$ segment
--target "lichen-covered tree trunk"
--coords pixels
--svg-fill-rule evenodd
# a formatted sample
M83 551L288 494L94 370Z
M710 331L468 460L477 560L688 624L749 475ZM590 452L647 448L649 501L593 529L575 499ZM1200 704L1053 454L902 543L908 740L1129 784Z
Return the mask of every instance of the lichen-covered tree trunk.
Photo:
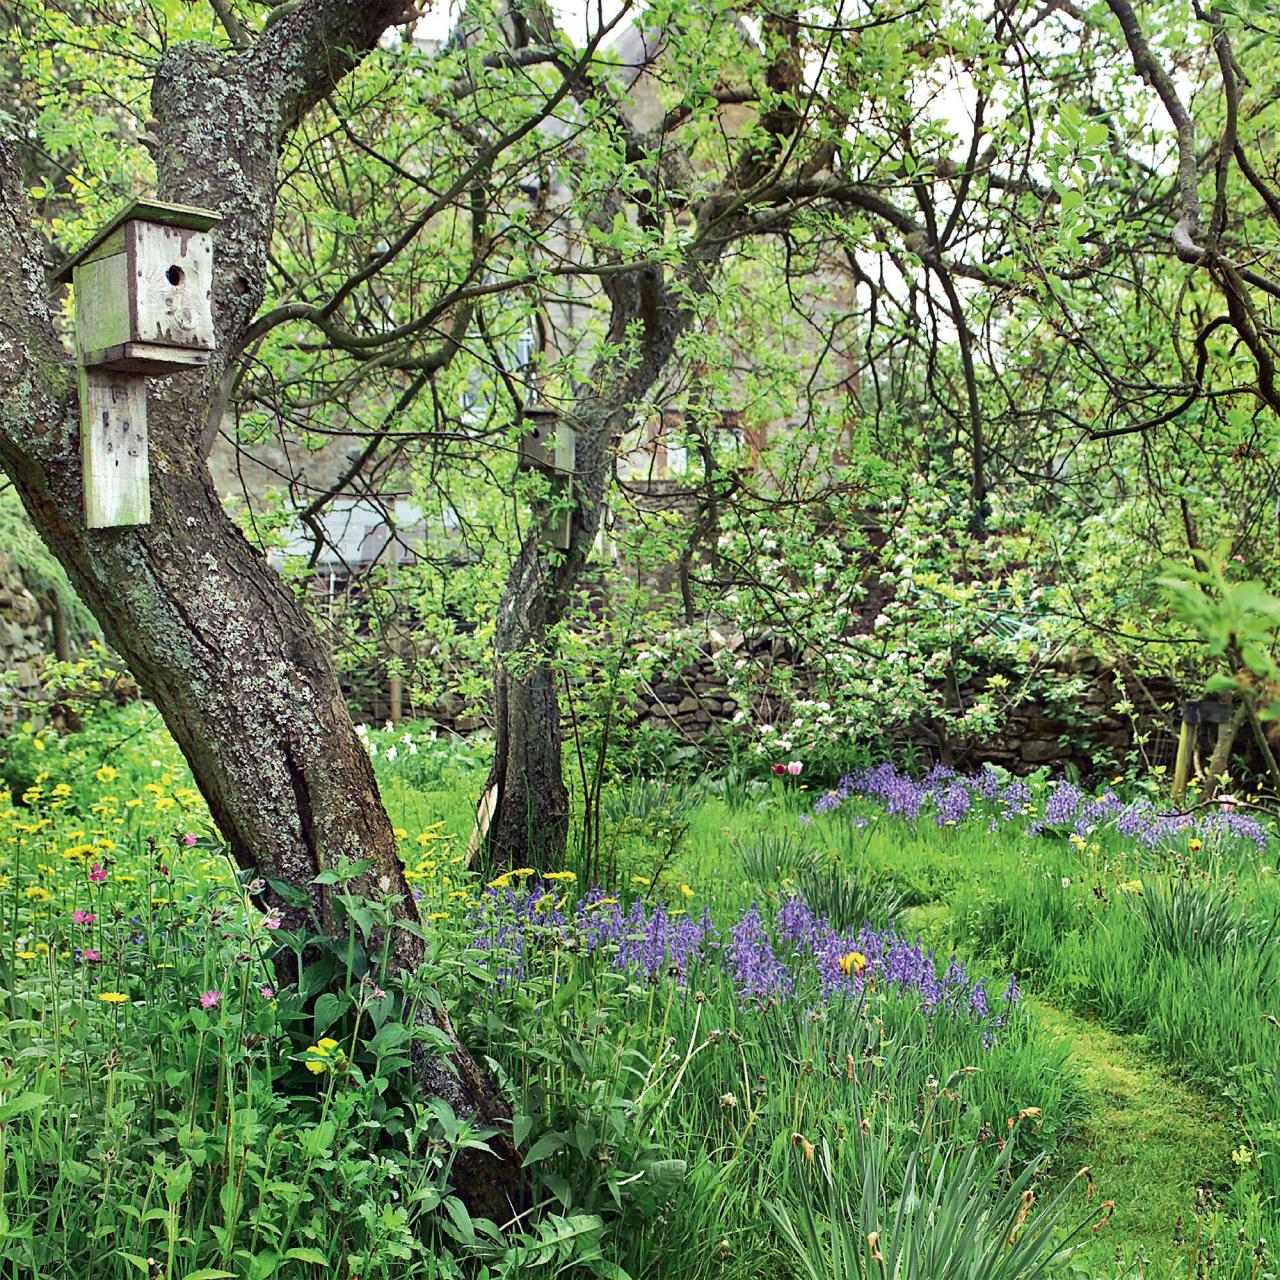
M152 518L148 526L86 530L78 445L79 405L73 366L54 330L46 295L44 254L24 197L22 176L11 147L0 139L0 460L36 527L181 746L216 822L242 867L306 891L308 907L277 901L287 925L324 927L333 920L333 906L313 878L345 857L371 859L372 869L352 886L358 892L396 894L405 919L417 917L369 761L354 731L331 661L301 604L225 514L205 462L239 341L263 298L274 207L277 151L288 128L405 12L403 3L312 0L276 19L252 48L236 57L202 45L175 45L160 62L153 89L159 197L219 211L213 296L217 350L207 370L151 382L148 388ZM446 1098L459 1114L499 1124L510 1117L503 1098L454 1035L448 1017L426 1006L422 1015L444 1029L456 1047L445 1062L423 1054L416 1063L419 1087ZM503 1222L520 1194L519 1162L509 1140L499 1138L496 1159L472 1152L459 1168L459 1192L472 1210ZM396 930L392 959L400 970L412 970L421 960L421 942L409 931Z

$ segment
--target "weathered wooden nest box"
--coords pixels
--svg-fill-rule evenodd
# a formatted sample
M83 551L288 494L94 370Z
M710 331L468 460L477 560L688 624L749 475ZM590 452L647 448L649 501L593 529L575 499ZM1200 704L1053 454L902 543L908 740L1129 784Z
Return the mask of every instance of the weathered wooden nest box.
M552 408L536 406L525 409L523 413L526 429L520 440L519 449L519 463L522 468L535 469L554 478L571 475L575 469L576 432L559 418L559 414Z
M215 345L212 312L212 228L220 219L209 211L148 201L134 201L109 222L53 278L73 284L81 408L81 445L86 525L91 529L143 524L151 520L145 378L164 376L207 365Z
M576 464L576 431L561 420L556 410L542 405L525 408L523 415L526 427L519 444L519 464L521 468L537 470L548 477L558 491L571 482ZM549 513L546 524L546 535L553 546L567 550L571 540L572 508L557 503Z
M219 216L205 210L136 200L111 220L54 278L74 285L77 343L83 367L146 375L164 375L207 364L214 345L212 286L213 228Z

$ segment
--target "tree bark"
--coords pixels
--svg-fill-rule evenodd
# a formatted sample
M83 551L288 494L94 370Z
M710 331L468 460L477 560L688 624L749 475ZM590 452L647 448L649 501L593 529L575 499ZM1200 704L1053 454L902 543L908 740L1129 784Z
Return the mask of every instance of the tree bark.
M286 131L407 11L403 1L312 0L270 24L255 46L237 57L197 44L174 45L157 66L152 98L159 197L214 209L223 215L216 234L213 304L218 346L208 369L148 383L152 521L146 526L93 530L84 527L78 442L79 410L73 367L55 333L45 298L44 264L12 148L0 139L0 458L34 524L181 747L215 821L241 867L306 892L305 908L266 891L287 928L332 927L336 912L329 890L313 883L317 874L344 859L371 859L372 868L348 887L363 895L396 894L402 919L417 915L368 757L358 740L326 650L300 603L223 511L206 460L239 341L261 302L274 212L277 152ZM458 1041L447 1018L427 1006L423 1014L447 1032L455 1047L446 1064L423 1057L417 1063L418 1085L445 1098L458 1114L501 1126L511 1114L497 1090ZM505 1222L519 1194L518 1158L508 1138L497 1140L498 1159L467 1153L457 1190L472 1211ZM421 962L422 943L407 930L395 930L392 955L396 970L410 972Z
M555 869L563 860L569 825L569 800L561 769L562 750L555 634L579 585L604 514L616 449L634 407L656 382L693 315L688 301L706 291L718 252L700 255L683 274L687 289L682 301L657 267L647 266L606 278L605 289L611 305L610 347L623 348L634 325L643 331L635 362L610 358L597 362L587 386L566 415L577 434L569 549L556 552L536 529L527 535L506 584L496 621L494 690L495 756L485 793L494 797L487 852L494 865Z
M1231 755L1239 730L1247 716L1247 708L1242 698L1233 709L1229 718L1218 725L1213 750L1207 770L1207 782L1206 799L1215 798L1221 788L1221 779L1227 775L1230 767Z

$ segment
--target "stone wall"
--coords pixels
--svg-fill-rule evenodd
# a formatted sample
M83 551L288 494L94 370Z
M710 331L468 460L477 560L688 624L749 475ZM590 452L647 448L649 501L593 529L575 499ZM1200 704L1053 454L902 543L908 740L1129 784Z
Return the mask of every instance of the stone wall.
M889 736L885 749L912 749L923 757L971 769L987 762L1018 772L1031 772L1045 764L1076 768L1084 777L1111 771L1141 734L1148 764L1172 766L1177 743L1179 692L1169 680L1126 680L1092 655L1076 655L1045 671L1041 684L1078 679L1082 688L1065 709L1030 697L1014 702L993 742L941 742L928 725L916 724ZM725 733L741 703L726 691L717 670L717 656L708 652L677 673L636 690L631 709L636 724L669 730L691 745L702 745ZM785 680L765 682L771 687L787 684L796 697L808 697L814 682L780 638L766 637L751 642L740 637L728 641L729 648L766 673L780 666L788 667ZM773 694L756 697L745 707L753 724L781 722L790 717L786 700ZM987 693L989 678L980 674L962 685L960 695L967 704ZM1121 715L1114 709L1123 698L1135 706L1132 714Z
M1179 692L1170 681L1126 678L1091 655L1076 654L1043 672L1040 687L1061 688L1078 681L1080 690L1067 698L1023 698L1012 705L1000 730L988 741L942 743L928 725L917 724L889 737L882 745L885 751L914 750L920 758L971 768L987 762L1025 773L1049 763L1055 770L1073 767L1086 779L1113 772L1141 734L1147 764L1172 766L1176 745ZM733 721L741 708L749 724L784 723L791 719L790 700L774 691L789 687L792 697L809 697L814 681L782 635L738 636L717 637L713 648L683 668L635 688L626 713L629 725L667 731L685 744L713 748L727 733L738 731ZM430 719L442 727L464 733L487 726L486 709L467 705L452 693L430 706L404 705L405 716ZM367 718L381 724L390 714L383 681L364 682L362 699L354 685L350 691ZM751 683L762 692L738 696L727 690L719 669L725 661L749 664L759 678ZM987 694L989 677L978 675L961 687L961 696L968 704ZM1119 714L1115 708L1123 698L1134 705L1133 714ZM1201 744L1207 758L1210 743Z
M52 647L50 620L37 599L28 589L22 575L4 556L0 554L0 667L12 682L10 688L21 697L34 696L39 692L41 668L47 652ZM8 732L12 725L14 714L6 709L5 700L0 700L0 733Z

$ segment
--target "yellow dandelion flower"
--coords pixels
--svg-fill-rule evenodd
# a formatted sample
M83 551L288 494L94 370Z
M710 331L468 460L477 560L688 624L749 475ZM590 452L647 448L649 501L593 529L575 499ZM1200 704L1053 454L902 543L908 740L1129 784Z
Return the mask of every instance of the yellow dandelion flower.
M52 895L48 890L41 886L30 886L24 892L24 896L29 900L35 902L46 902L50 901Z
M99 1002L111 1004L119 1004L127 1002L129 998L126 994L112 991L99 992L97 998Z
M331 1038L322 1038L317 1044L308 1046L307 1053L311 1055L305 1063L306 1068L314 1074L321 1074L334 1064L341 1061L344 1056L339 1046L339 1042Z

